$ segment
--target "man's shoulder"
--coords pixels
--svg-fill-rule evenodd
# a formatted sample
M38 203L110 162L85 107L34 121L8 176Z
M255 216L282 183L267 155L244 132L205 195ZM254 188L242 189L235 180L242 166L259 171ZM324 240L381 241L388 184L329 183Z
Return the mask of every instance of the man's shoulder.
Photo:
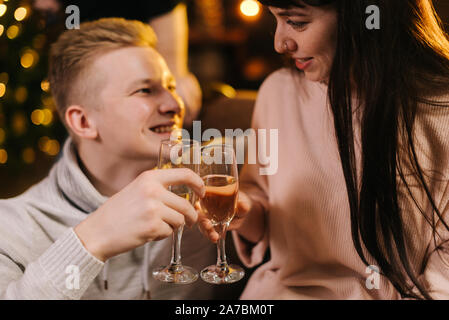
M4 199L0 199L0 230L6 230L20 226L24 227L27 223L26 222L28 219L28 212L27 208L28 206L27 202L23 200L23 194L12 198Z
M29 209L33 202L39 203L37 202L43 203L48 196L49 192L53 192L50 187L48 180L48 176L37 183L31 186L22 193L14 197L6 199L0 199L0 226L10 223L23 223L27 220L29 213Z

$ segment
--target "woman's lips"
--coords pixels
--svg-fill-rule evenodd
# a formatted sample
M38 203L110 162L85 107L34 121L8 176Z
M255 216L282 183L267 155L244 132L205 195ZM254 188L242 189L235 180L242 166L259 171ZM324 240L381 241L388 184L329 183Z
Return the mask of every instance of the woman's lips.
M295 64L297 68L304 71L305 70L309 67L313 60L313 58L307 60L303 59L299 60L300 59L295 59Z

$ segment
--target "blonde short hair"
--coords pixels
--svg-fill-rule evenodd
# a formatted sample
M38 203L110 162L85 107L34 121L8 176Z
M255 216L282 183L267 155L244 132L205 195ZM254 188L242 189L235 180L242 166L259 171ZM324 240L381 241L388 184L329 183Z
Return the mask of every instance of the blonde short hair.
M50 86L55 102L57 111L61 120L69 132L71 131L65 120L65 112L70 104L87 105L86 98L90 97L89 90L92 90L92 84L88 82L89 77L88 70L94 59L101 55L116 49L133 46L150 47L155 48L157 40L156 36L152 28L148 25L139 21L131 20L126 20L122 18L103 18L95 21L82 23L80 29L66 30L51 47L49 61L49 78Z

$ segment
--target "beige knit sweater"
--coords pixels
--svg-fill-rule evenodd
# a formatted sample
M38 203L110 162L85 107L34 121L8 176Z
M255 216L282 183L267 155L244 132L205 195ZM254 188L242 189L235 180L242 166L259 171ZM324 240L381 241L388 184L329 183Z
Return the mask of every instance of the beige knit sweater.
M240 256L248 267L260 264L268 247L271 254L269 261L260 266L253 274L242 296L243 299L399 299L400 295L386 278L381 276L377 287L373 271L363 264L354 247L351 236L350 213L344 178L338 152L331 113L327 105L326 86L306 80L303 76L285 69L274 73L265 81L260 90L253 118L253 128L279 129L278 173L270 176L259 176L259 165L245 166L241 179L242 189L247 191L254 201L261 203L266 211L266 227L262 241L253 246L232 232ZM444 215L449 215L449 107L441 108L422 104L416 124L415 132L418 156L425 171L436 203ZM423 261L421 276L435 298L449 298L449 263L445 264L443 259L449 261L449 243L441 250L435 251L430 228L401 183L398 191L407 229L411 236L415 254L414 261ZM414 194L423 209L430 215L424 192L413 183L413 177L408 176ZM449 104L449 95L433 99ZM442 233L437 242L449 239L449 235ZM355 146L360 160L360 140ZM359 130L356 120L355 128Z

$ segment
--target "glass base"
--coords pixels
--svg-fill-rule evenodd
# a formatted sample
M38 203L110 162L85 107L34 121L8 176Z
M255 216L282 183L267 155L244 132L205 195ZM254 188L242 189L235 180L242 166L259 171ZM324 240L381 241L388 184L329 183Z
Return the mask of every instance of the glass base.
M213 284L230 284L236 282L240 280L244 277L245 273L243 269L239 266L235 265L228 265L228 269L227 272L219 268L215 265L211 265L202 270L200 274L202 279L206 282Z
M153 277L158 280L163 282L181 284L189 284L195 282L198 278L198 272L194 269L190 267L180 265L182 266L173 266L161 267L157 269L153 270Z

